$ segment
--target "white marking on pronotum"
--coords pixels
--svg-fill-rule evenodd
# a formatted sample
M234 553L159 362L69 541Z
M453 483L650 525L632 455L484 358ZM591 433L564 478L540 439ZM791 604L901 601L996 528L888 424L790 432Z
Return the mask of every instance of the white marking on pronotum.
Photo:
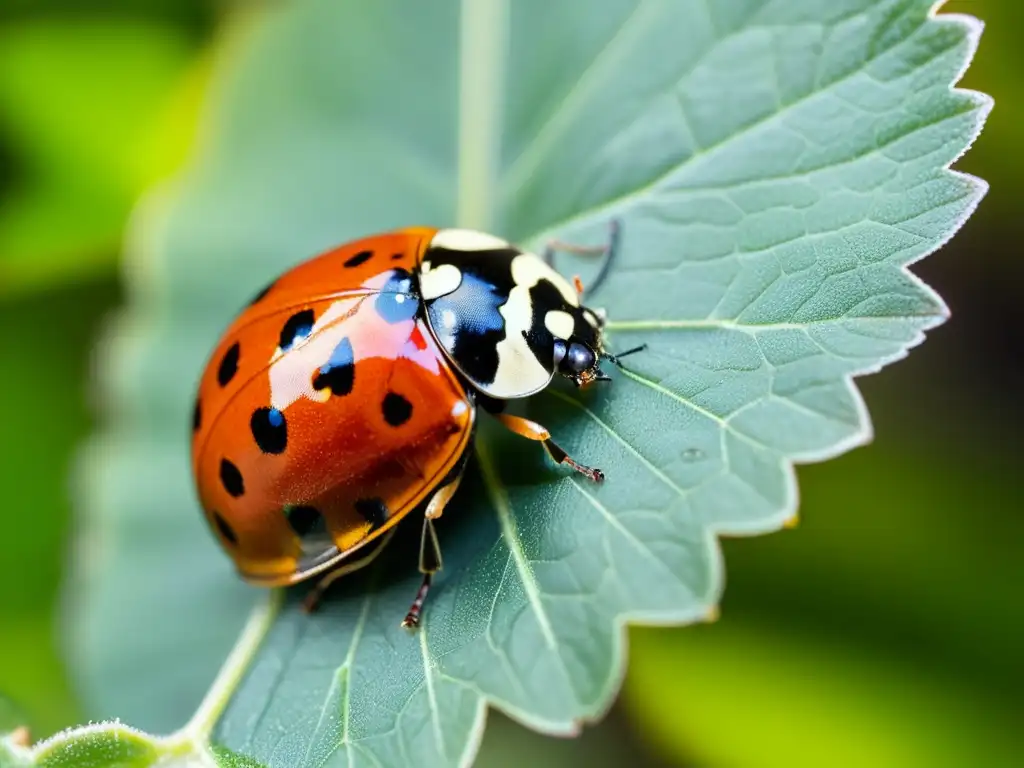
M497 344L498 366L493 382L480 386L486 393L497 398L517 398L527 396L543 389L551 381L553 371L539 361L525 338L531 329L533 306L530 291L540 280L547 280L559 291L568 306L578 307L578 296L573 286L535 254L524 252L513 258L510 268L514 284L507 301L499 310L505 321L505 338ZM544 322L549 331L561 338L570 338L575 324L571 315L563 310L554 309L546 313Z
M511 263L511 271L513 280L516 284L528 289L532 288L542 279L549 281L556 287L570 306L579 306L579 299L574 287L563 277L535 254L524 252L514 258Z
M501 238L482 232L466 229L442 229L435 234L430 243L431 247L435 247L458 251L483 251L510 248L509 243Z
M567 340L572 336L575 325L575 319L568 313L561 310L552 310L547 312L544 319L545 326L556 338Z
M524 397L542 389L550 382L553 372L541 364L527 342L524 334L529 332L532 320L532 305L528 286L516 284L511 290L507 302L498 309L505 321L506 337L496 345L498 356L498 365L493 382L481 387L489 395L500 398L513 398Z
M430 301L453 292L458 288L462 280L462 272L452 264L441 264L436 267L431 267L429 262L422 262L419 279L421 294L424 300Z

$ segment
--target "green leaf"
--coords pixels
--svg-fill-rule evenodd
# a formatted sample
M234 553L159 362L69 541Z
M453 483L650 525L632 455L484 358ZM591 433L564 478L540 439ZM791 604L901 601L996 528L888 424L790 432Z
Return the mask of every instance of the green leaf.
M484 427L470 477L440 528L446 563L417 636L398 628L417 584L413 533L368 569L340 582L319 614L307 618L288 593L260 645L252 623L232 657L247 673L219 677L207 699L221 702L212 742L271 766L358 763L455 765L472 759L488 704L547 734L571 734L606 711L623 673L624 622L681 623L712 616L723 585L716 535L775 531L796 515L795 461L820 461L869 440L868 415L851 379L905 355L947 313L940 299L905 269L949 239L983 196L984 183L947 170L978 132L991 103L982 95L950 90L974 52L980 27L970 19L930 16L930 0L760 0L604 2L599 13L573 2L446 2L411 6L394 0L356 8L325 2L295 3L257 17L222 66L207 145L178 187L151 199L135 237L133 301L105 345L104 387L117 419L86 449L80 497L90 547L72 596L75 664L95 712L161 731L185 721L257 592L239 585L201 520L192 495L185 434L194 380L214 340L237 307L281 270L328 246L373 231L413 224L483 227L539 249L548 238L600 244L612 217L623 222L622 258L594 302L607 308L613 349L650 344L607 388L579 393L556 386L525 406L571 454L608 471L599 489L545 465L537 447ZM595 265L567 256L558 267L587 281Z
M104 723L67 730L30 747L20 743L19 737L0 734L0 768L28 767L45 768L158 768L193 768L210 765L210 753L206 744L193 741L184 734L168 739L156 738L117 723ZM254 764L235 763L241 768L259 768Z
M4 413L4 434L18 437L6 440L0 450L0 486L7 488L4 503L6 512L0 515L0 603L3 607L3 630L0 634L0 688L23 706L37 736L48 735L82 717L70 696L54 630L53 605L59 594L70 511L66 475L74 451L92 427L85 398L91 346L103 318L119 298L116 285L111 282L78 284L0 302L0 371L0 402L18 404ZM36 375L52 366L58 360L60 375Z

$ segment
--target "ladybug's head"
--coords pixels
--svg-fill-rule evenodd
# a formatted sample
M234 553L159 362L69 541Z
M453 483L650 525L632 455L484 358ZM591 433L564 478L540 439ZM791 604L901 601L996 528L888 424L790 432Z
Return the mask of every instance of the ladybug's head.
M585 341L571 340L567 342L559 339L555 341L554 354L558 372L569 378L578 386L584 386L594 381L603 381L610 380L600 368L601 354Z
M604 312L583 307L573 308L565 307L574 317L575 322L572 336L568 340L556 339L554 345L554 361L557 372L570 379L580 388L594 381L606 381L610 380L600 367L600 362L603 357L602 333L605 322Z
M612 381L600 367L601 362L606 360L621 368L620 358L645 349L645 344L615 355L608 352L603 347L602 333L605 323L604 312L581 307L579 313L583 322L577 321L574 335L567 341L555 339L554 356L557 371L573 381L579 388L596 381Z

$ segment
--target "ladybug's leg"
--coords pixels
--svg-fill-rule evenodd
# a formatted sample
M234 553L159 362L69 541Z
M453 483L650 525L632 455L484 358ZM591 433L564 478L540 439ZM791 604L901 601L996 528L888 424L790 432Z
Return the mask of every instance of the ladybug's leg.
M357 559L350 561L344 561L337 567L326 574L321 579L306 596L303 602L303 610L309 614L315 611L328 588L338 579L370 564L383 550L395 533L395 528L392 528L379 539L370 545L370 551Z
M621 225L618 219L610 219L609 224L609 236L607 242L600 246L584 246L554 239L547 241L541 258L554 269L554 259L556 251L561 251L583 255L603 255L604 259L597 274L593 279L588 292L593 293L603 282L607 276L610 266L618 251L620 242ZM573 280L580 295L584 293L582 285L578 277Z
M577 462L573 459L551 439L549 431L540 424L524 418L503 413L498 413L493 415L505 426L516 434L542 443L551 457L556 463L565 464L581 474L596 482L603 482L604 474L600 469L588 467Z
M433 521L441 516L445 507L454 495L461 481L466 462L464 461L451 480L435 492L425 510L419 556L419 570L425 575L415 598L405 618L402 622L402 627L412 629L418 628L424 602L431 585L433 575L443 567L442 553Z

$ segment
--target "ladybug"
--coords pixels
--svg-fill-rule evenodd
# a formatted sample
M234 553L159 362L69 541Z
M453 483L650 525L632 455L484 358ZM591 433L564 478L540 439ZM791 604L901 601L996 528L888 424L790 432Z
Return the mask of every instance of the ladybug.
M258 294L226 330L202 372L193 413L192 466L198 497L210 527L246 582L282 587L324 575L306 599L310 610L333 579L367 564L383 549L399 521L419 509L423 522L419 565L424 581L402 625L416 628L431 579L443 562L434 525L457 490L467 462L480 407L518 435L540 442L554 460L599 483L603 472L573 461L540 424L503 412L506 402L542 391L559 373L579 386L609 379L599 366L604 359L619 364L602 343L603 314L581 304L582 284L564 279L552 266L555 246L606 255L594 287L604 278L618 242L618 226L613 224L608 244L596 250L553 243L541 258L495 236L463 229L409 228L372 236L332 249L289 270Z

